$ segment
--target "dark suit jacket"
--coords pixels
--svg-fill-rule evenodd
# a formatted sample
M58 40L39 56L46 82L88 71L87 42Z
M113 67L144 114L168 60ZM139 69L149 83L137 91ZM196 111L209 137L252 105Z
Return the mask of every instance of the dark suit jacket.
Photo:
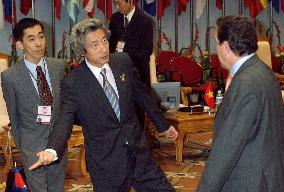
M129 146L133 151L137 159L137 166L142 169L153 160L144 135L143 131L138 122L134 107L134 103L138 103L149 115L157 127L160 132L166 131L169 127L168 123L162 118L162 114L156 106L148 90L144 84L137 79L138 73L132 66L132 62L129 56L125 53L111 54L109 64L114 76L119 95L121 117L121 121L119 122L101 86L98 81L84 61L80 65L77 69L63 81L61 89L62 97L61 110L59 118L56 123L48 143L47 148L55 149L59 155L64 151L64 147L71 133L74 114L78 116L81 122L85 139L86 157L89 172L92 179L93 185L97 188L103 185L114 183L120 183L126 175L127 161L127 154L126 139Z
M150 56L153 51L153 28L151 20L146 16L142 14L140 10L136 6L134 14L129 24L125 34L124 39L125 43L124 52L127 52L130 56L139 72L141 79L146 85L150 86L150 73L149 64ZM124 15L116 11L112 16L110 21L109 28L111 32L110 41L110 52L115 52L116 46L118 41L122 39L123 34L124 30Z
M234 77L231 84L224 97L220 108L215 117L214 130L213 147L211 152L197 191L202 192L275 192L284 191L284 160L283 151L284 137L283 122L284 113L279 83L272 72L256 55L245 62L237 72Z

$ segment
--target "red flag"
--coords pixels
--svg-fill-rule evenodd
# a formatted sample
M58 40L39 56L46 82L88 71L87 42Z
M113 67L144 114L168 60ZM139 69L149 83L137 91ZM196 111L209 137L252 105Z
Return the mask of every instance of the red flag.
M32 0L21 0L20 3L20 9L22 13L23 13L26 17L29 12L32 6Z
M180 16L182 12L185 12L187 8L187 4L189 0L178 0L178 16Z
M245 10L248 6L249 8L250 1L251 0L244 0L244 4Z
M216 7L219 9L223 9L223 0L216 0Z
M171 4L171 1L169 0L158 0L157 11L157 18L158 20L161 19L161 18L164 14L164 10L167 9L165 8Z
M110 19L112 15L112 0L106 0L106 15L107 19Z
M250 13L251 17L256 17L264 8L262 4L259 0L250 0L249 9L250 7Z
M104 14L105 12L105 0L97 0L97 6Z
M211 81L210 80L206 90L204 97L205 100L210 109L213 109L214 107L214 97L212 89Z
M58 19L60 19L61 3L61 0L54 0L55 2L54 1L55 7L55 11L57 20Z
M282 0L281 3L281 9L284 13L284 0Z
M87 13L88 17L93 18L94 14L94 2L93 0L89 1L91 0L83 0L83 7Z

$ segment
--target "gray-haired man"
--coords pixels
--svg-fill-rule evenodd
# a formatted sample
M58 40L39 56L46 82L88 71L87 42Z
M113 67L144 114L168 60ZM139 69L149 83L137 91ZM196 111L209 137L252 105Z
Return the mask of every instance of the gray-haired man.
M130 191L131 185L138 191L164 192L169 191L175 191L154 159L147 144L147 141L138 122L134 107L134 103L138 103L148 114L155 124L158 130L165 133L168 138L175 140L178 135L177 131L164 120L161 113L156 105L151 101L153 100L144 84L137 78L138 74L129 56L125 53L121 53L109 54L109 47L108 38L109 31L101 21L96 19L88 19L79 23L73 27L71 36L73 49L80 55L84 55L85 58L77 69L68 77L63 82L61 88L62 98L60 115L49 140L47 148L54 149L54 154L44 151L38 153L39 159L31 168L32 169L38 166L52 162L56 154L60 157L63 151L67 141L71 134L74 115L77 115L82 124L85 139L86 157L89 173L94 187L94 191L99 192L111 192L118 191L125 192Z

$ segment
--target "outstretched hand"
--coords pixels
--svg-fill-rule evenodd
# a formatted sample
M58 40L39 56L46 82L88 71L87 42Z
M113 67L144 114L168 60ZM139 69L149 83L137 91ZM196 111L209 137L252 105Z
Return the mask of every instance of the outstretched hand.
M171 140L176 140L178 136L178 133L175 128L176 127L170 126L170 128L166 131L164 133L167 138Z
M42 152L37 153L38 158L39 157L38 161L29 168L29 170L32 170L37 168L42 165L47 165L53 162L54 158L54 155L50 152L44 151L40 151Z

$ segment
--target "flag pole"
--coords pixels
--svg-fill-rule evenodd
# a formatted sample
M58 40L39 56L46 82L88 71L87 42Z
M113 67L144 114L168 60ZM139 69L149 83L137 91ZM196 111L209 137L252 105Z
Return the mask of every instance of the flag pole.
M34 4L34 0L32 0L32 18L35 18L35 13Z
M178 53L178 1L175 1L175 52Z
M206 31L209 30L210 22L210 4L209 0L207 0L206 4L207 2L207 26ZM208 48L209 50L205 50L210 52L209 49L210 51L210 38L208 38ZM210 33L210 31L207 32Z
M270 1L270 42L272 46L273 40L273 1Z
M161 19L162 18L158 19L158 42L160 41L161 37ZM158 46L157 44L158 48L157 55L161 50L161 44L158 43Z
M55 0L52 0L52 57L55 57Z
M193 45L193 1L188 2L190 3L190 44L192 48Z
M242 0L239 0L239 15L242 15Z
M222 4L223 2L222 8L223 6L222 12L222 16L225 16L225 0L223 0L223 1Z

